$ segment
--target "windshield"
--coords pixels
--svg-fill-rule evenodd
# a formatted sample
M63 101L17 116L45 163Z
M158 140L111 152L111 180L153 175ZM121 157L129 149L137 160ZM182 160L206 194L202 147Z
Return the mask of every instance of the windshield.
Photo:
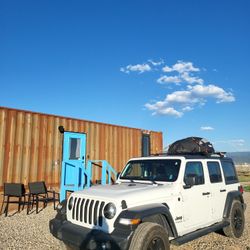
M173 182L177 179L179 172L181 160L167 159L169 160L140 160L132 161L128 162L128 163L125 168L121 174L120 179L139 180L160 181Z

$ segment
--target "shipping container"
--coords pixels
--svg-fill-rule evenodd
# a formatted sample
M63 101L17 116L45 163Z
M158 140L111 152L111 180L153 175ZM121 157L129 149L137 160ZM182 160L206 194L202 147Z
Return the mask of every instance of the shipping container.
M26 185L30 182L44 180L48 186L60 186L60 180L63 144L63 134L59 132L58 127L63 126L66 131L86 134L86 160L107 160L114 168L118 173L122 169L124 165L129 158L154 154L162 152L163 145L162 132L158 132L103 123L59 116L28 111L9 108L4 107L0 107L0 191L2 191L4 182L24 183ZM94 179L100 179L98 171L95 174Z

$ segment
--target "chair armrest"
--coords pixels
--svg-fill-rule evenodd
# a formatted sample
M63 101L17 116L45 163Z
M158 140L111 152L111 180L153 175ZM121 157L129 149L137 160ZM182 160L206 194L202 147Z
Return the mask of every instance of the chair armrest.
M48 193L53 193L53 195L55 198L57 194L59 200L60 194L61 193L54 191L56 190L47 190Z
M57 193L53 190L47 190L48 193Z

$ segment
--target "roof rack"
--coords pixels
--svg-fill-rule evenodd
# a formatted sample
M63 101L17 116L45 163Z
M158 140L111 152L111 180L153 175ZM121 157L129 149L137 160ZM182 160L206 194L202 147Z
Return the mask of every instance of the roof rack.
M167 152L163 152L161 153L157 153L149 155L152 156L196 156L211 157L218 157L222 158L226 157L226 152L216 152L212 154L207 154L196 152L198 153L190 153L182 154L178 154L172 155L174 154L168 154Z
M226 152L216 152L210 156L218 156L222 158L224 158L226 156Z

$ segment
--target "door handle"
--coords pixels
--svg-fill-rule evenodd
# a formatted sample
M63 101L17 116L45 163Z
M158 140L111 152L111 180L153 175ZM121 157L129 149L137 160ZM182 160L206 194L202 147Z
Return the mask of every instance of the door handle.
M222 190L219 191L221 192L226 192L226 189L222 189Z
M209 192L203 192L202 195L209 195L211 193Z

